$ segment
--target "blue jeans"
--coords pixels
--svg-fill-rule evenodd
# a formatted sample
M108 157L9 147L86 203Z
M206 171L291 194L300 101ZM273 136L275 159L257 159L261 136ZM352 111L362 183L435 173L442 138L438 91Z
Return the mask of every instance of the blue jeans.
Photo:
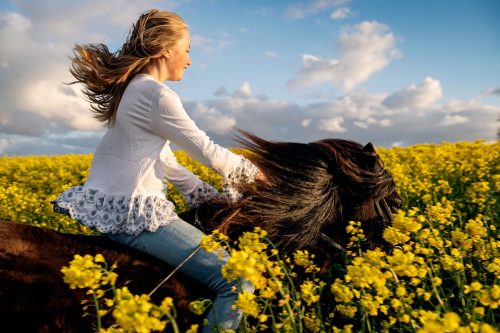
M204 326L202 333L210 333L215 328L236 330L242 318L241 309L232 310L232 306L236 301L238 292L232 291L233 287L237 287L238 281L228 282L221 274L221 268L228 261L229 255L226 251L220 260L217 252L209 253L201 249L181 267L180 271L194 278L212 289L217 295L212 307L207 316L208 324ZM144 231L136 236L123 233L119 234L107 234L109 239L152 255L175 267L176 267L197 248L204 233L190 224L179 218L168 225L160 227L156 232ZM242 280L242 289L253 293L254 286L246 280Z

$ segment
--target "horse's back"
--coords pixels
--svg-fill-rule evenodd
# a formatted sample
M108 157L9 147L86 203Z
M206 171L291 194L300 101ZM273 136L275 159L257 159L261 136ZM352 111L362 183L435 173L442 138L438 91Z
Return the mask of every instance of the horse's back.
M113 242L105 236L94 236L63 234L49 229L37 227L26 224L0 221L0 324L0 332L92 332L89 317L82 318L83 313L81 303L86 297L83 290L72 290L63 281L62 266L67 266L76 254L103 254L109 264L116 263L118 276L117 285L122 287L126 281L128 288L135 294L149 293L173 268L153 257ZM213 295L205 293L200 295L197 282L181 274L176 274L154 294L153 300L158 302L167 295L173 297L179 311L179 317L191 320L188 310L189 302L199 297L208 297Z
M81 253L91 253L105 244L104 237L78 236L76 235L62 234L55 231L26 224L0 221L0 238L2 241L0 247L0 267L4 268L8 265L16 265L28 271L33 264L36 271L40 273L39 269L45 266L45 270L51 267L56 267L60 269L62 265L67 264L73 257L76 252ZM95 243L96 247L91 246L90 243ZM86 241L86 239L91 240L93 237L93 242Z
M0 221L0 313L1 331L6 332L91 332L90 322L81 317L82 311L78 305L80 301L74 292L69 292L69 288L62 282L61 266L68 263L71 257L70 251L62 251L61 246L64 242L64 236L53 231L24 224Z

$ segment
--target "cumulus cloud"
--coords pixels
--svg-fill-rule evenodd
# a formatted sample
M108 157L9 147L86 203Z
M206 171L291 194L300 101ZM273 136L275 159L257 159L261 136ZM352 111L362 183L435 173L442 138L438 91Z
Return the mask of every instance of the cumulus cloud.
M3 151L0 150L0 154L12 156L21 155L47 155L76 154L89 153L94 151L102 137L103 132L92 133L86 132L72 132L70 133L63 133L56 135L49 135L35 138L27 136L12 134L0 133L0 140L3 144Z
M334 20L338 20L349 17L352 14L350 9L347 7L337 8L334 12L331 13L330 18Z
M240 88L233 93L233 97L240 98L246 98L250 97L251 93L252 93L251 90L250 84L248 82L244 82Z
M55 42L48 44L37 39L39 28L35 29L31 20L17 13L1 13L0 18L0 38L7 41L11 38L16 38L16 42L1 45L2 60L10 65L0 69L1 76L0 87L2 102L2 115L0 125L0 129L7 133L15 133L31 135L40 135L45 132L55 130L59 127L69 129L99 130L101 126L91 117L88 111L88 105L82 97L78 87L63 85L71 80L68 71L69 62L67 56L71 46Z
M322 120L318 125L318 129L328 132L339 133L346 132L347 130L346 128L342 127L343 122L344 124L344 120L342 117L338 116L337 117L327 118Z
M336 43L336 47L339 56L338 59L323 59L314 55L306 54L302 56L303 66L299 71L296 77L287 83L290 89L296 89L301 87L315 85L327 82L337 83L340 84L344 92L349 91L366 80L375 73L383 69L392 61L396 59L400 56L400 52L395 45L395 38L393 34L387 26L375 21L370 22L365 21L355 26L351 26L343 27L340 35Z
M196 34L191 35L191 46L200 48L202 52L206 54L211 55L215 54L224 48L232 43L231 38L228 34L222 34L216 38L204 36Z
M205 105L201 104L197 104L193 112L192 116L195 121L198 122L198 125L205 130L212 132L216 134L223 134L227 133L235 127L236 123L234 118L228 115L226 115L220 112L214 107L209 107Z
M412 84L406 88L391 94L382 102L383 105L391 109L417 108L418 109L429 107L438 100L442 98L442 89L439 81L434 79L431 77L426 77L423 82L419 85Z
M217 133L208 131L216 141L226 145L234 145L231 132L235 128L241 128L271 140L308 142L328 137L338 137L357 141L364 143L370 141L379 146L407 145L424 142L437 143L444 141L473 140L480 138L494 141L496 133L496 119L500 111L500 106L482 104L476 101L452 101L443 105L427 102L428 107L425 112L418 112L422 104L417 102L407 103L405 107L395 112L383 103L387 97L408 89L405 88L392 93L379 93L353 92L326 102L312 103L302 105L270 99L259 99L250 92L245 98L237 97L235 93L216 99L202 102L204 107L218 112L217 118L209 117L202 123L203 114L198 114L196 121L209 127L209 122L216 122L219 117L224 116L234 119L234 127L222 127ZM186 110L193 110L200 106L194 104L186 106ZM417 87L426 86L424 78L423 83L411 85Z
M95 0L68 2L64 2L64 15L61 15L61 10L57 10L61 5L60 1L51 0L43 2L32 0L20 0L15 2L20 14L30 19L37 28L37 38L41 40L74 43L78 41L85 42L105 42L110 40L112 35L118 34L118 36L123 37L131 22L142 12L142 8L157 8L159 3L155 0L142 0L140 8L134 1L114 0L109 0L104 7L101 1ZM162 1L162 8L168 9L172 9L176 7L176 1ZM99 41L91 38L93 36L98 37ZM81 29L84 25L87 29Z
M350 2L350 0L316 0L307 2L304 3L296 4L289 6L286 10L285 16L291 19L299 19L322 12L322 11L330 9L333 7L341 5Z
M388 118L379 119L371 118L372 117L362 120L354 121L353 125L364 129L366 129L370 127L370 126L377 125L383 127L389 127L393 125L393 123L390 118L389 120Z
M440 110L441 112L450 113L455 113L472 112L476 111L489 114L494 114L498 111L498 107L493 105L483 104L476 100L469 100L465 101L459 100L451 100L442 106Z
M468 118L464 116L458 115L447 115L440 121L439 125L444 126L451 126L464 123L468 121Z

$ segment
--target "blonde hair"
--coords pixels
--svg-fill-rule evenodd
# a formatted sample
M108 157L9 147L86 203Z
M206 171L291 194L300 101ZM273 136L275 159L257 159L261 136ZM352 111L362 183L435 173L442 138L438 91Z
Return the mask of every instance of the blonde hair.
M164 51L172 47L182 38L187 26L180 16L174 13L154 9L143 13L132 27L123 46L116 53L111 53L105 44L75 45L74 49L70 71L76 80L70 84L80 83L84 85L83 93L91 104L91 110L95 113L94 117L110 126L113 126L120 100L130 80L147 64L153 59L161 56Z

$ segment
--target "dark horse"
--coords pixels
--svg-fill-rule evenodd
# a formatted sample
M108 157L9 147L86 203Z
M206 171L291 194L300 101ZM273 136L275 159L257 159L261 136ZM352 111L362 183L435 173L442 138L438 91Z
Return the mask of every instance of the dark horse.
M305 248L322 253L320 266L326 271L329 262L333 262L348 241L344 228L350 220L361 221L367 237L366 246L388 248L382 237L383 229L392 222L392 213L402 205L391 176L384 168L372 145L363 146L351 141L328 139L305 144L301 143L270 142L247 133L241 140L250 153L249 157L267 176L269 182L260 182L241 189L244 197L236 203L221 201L208 203L186 213L182 217L190 221L200 221L207 232L217 228L234 239L243 232L258 226L266 230L272 240L284 251ZM103 254L108 263L118 263L119 284L128 281L127 287L134 293L148 293L173 269L157 259L111 242L106 237L63 234L50 230L17 223L3 222L0 227L0 326L4 332L92 332L92 318L82 318L81 301L87 298L82 291L70 289L62 280L61 267L68 264L75 254ZM173 296L181 325L196 321L188 310L189 302L200 297L213 297L200 284L180 273L177 273L155 292L153 300L158 301L167 296Z

